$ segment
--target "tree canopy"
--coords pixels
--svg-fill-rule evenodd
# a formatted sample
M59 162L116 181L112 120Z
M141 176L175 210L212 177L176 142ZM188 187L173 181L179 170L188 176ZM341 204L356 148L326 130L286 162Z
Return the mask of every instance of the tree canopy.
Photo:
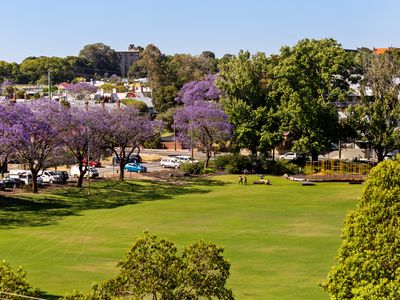
M372 170L361 198L358 203L356 209L348 214L342 233L342 244L339 250L336 264L329 273L327 281L321 284L330 295L332 299L400 299L400 275L399 271L400 259L399 255L400 249L400 227L399 223L400 217L400 158L393 159L381 163Z
M118 62L118 58L116 52L111 47L106 45L102 43L96 43L94 44L85 45L83 49L79 52L79 56L87 60L92 66L97 74L103 74L107 73L111 75L111 74L115 73L120 74L120 71Z
M223 248L209 242L200 241L188 246L180 254L174 243L164 238L159 239L154 235L146 232L135 241L123 260L119 264L120 270L114 278L93 286L89 293L82 293L76 292L70 295L65 296L64 299L118 299L125 296L131 296L141 299L148 297L162 300L175 299L179 300L190 299L199 299L216 297L218 299L234 299L232 291L225 286L230 275L230 263L223 255Z
M393 53L389 52L379 55L373 53L361 52L358 56L358 65L361 74L360 87L360 92L361 96L359 102L349 107L347 114L349 121L353 124L354 129L358 131L360 139L368 141L376 153L378 161L382 161L387 153L400 147L400 133L398 125L400 118L400 103L399 99L400 91L400 62Z
M277 57L273 58L273 62L270 72L271 80L269 81L270 87L269 97L281 102L281 110L283 114L283 124L285 130L291 132L294 142L293 149L301 153L311 152L315 161L318 153L324 152L330 148L332 142L337 140L339 124L337 109L332 102L344 99L349 89L349 84L348 80L351 68L351 62L350 57L336 41L332 39L311 40L306 39L299 41L294 47L283 47Z

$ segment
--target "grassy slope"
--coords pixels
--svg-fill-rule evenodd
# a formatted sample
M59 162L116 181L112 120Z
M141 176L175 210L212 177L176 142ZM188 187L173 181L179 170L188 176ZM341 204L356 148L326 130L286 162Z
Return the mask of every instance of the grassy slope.
M199 239L209 240L225 247L225 253L232 263L232 273L229 283L238 299L328 299L316 283L323 280L332 264L340 242L339 234L346 211L353 208L361 186L336 183L322 184L312 187L303 187L296 183L277 178L272 179L273 186L251 185L254 178L250 177L248 186L236 185L236 176L216 177L214 182L200 182L196 185L175 187L146 183L125 183L121 185L112 182L100 183L95 186L90 197L81 192L72 190L60 190L57 195L42 194L36 197L26 196L3 198L0 202L0 259L4 259L15 265L22 265L28 272L28 278L35 285L52 294L61 295L73 289L87 290L94 281L110 278L116 270L115 266L135 238L147 229L160 236L170 238L181 247Z

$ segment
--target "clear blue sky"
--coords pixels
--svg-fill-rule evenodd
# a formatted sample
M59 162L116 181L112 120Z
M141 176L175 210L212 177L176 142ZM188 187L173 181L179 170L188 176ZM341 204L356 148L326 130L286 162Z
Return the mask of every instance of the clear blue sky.
M129 44L145 46L150 43L155 44L165 54L183 53L198 54L205 50L213 51L219 58L226 53L236 54L241 49L248 50L253 53L262 51L268 54L277 53L282 45L293 45L299 40L305 38L320 38L331 37L337 40L346 48L369 47L400 47L400 1L396 0L254 0L204 0L200 1L180 0L114 0L70 0L66 1L50 0L10 0L1 3L1 23L0 60L19 62L29 56L58 56L77 55L84 45L99 42L106 44L117 50L126 50Z

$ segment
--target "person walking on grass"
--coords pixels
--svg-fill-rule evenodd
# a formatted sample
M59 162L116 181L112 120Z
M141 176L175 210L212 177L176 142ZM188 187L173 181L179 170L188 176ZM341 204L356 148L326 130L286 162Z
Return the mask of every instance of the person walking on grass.
M239 177L239 179L238 184L242 184L243 186L243 178L240 174Z
M244 185L247 185L247 178L248 177L244 176Z

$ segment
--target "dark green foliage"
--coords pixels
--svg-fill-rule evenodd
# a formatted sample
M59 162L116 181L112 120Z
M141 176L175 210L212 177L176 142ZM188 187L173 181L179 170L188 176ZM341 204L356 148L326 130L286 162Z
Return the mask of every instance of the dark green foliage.
M271 76L268 85L270 90L268 96L277 101L281 101L281 114L284 131L290 131L294 141L293 150L300 153L311 153L315 161L317 155L329 149L332 142L338 140L339 122L337 111L332 102L344 99L349 88L348 80L351 63L350 57L336 41L332 39L311 40L305 39L300 41L293 47L283 47L279 56L274 58L269 72Z
M158 88L154 91L152 100L155 110L160 113L166 112L169 109L173 107L177 106L177 102L175 101L175 97L176 99L178 93L178 89L173 85L170 85L166 86L162 86Z
M229 154L227 155L223 155L217 156L213 162L216 168L221 170L225 169L229 173L235 174L245 172L246 170L252 173L265 173L275 175L291 174L295 174L299 173L299 166L291 162L284 160L274 161L270 160L263 156L247 156L235 154Z
M5 293L17 294L20 295L38 297L39 295L39 290L34 290L31 285L27 281L26 274L20 266L15 272L8 263L4 261L0 261L0 292ZM1 299L20 299L20 297L4 294L0 294Z
M237 173L241 173L246 170L250 172L253 168L251 157L237 154L227 154L229 155L218 156L216 157L214 162L216 167L219 169L224 169L229 173L235 174Z
M399 270L400 262L400 181L400 157L392 161L386 161L380 164L372 170L361 198L355 210L348 214L342 233L342 244L337 257L337 263L329 273L327 281L320 285L331 295L331 299L400 299L400 274Z
M92 65L95 70L96 74L107 74L105 73L111 74L115 73L120 74L120 71L118 63L118 58L116 52L110 47L102 43L97 43L93 44L85 45L83 49L79 52L79 57L85 59Z
M160 134L156 134L153 138L144 142L144 148L151 149L160 149L161 147L161 136Z
M199 163L183 163L180 167L181 171L186 174L195 175L202 173L202 171L203 169L201 164Z
M271 77L268 73L271 64L271 60L266 58L264 54L261 53L251 56L249 52L240 51L237 56L233 56L219 65L220 69L219 79L215 82L224 96L221 102L223 103L225 111L229 117L229 122L234 125L233 138L230 146L237 151L241 149L249 149L254 156L258 152L266 153L276 147L282 138L281 123L278 107L279 102L272 98L267 97L269 77Z
M299 172L299 166L289 161L285 160L279 160L277 161L268 161L266 168L266 173L274 175L293 174L298 174Z

